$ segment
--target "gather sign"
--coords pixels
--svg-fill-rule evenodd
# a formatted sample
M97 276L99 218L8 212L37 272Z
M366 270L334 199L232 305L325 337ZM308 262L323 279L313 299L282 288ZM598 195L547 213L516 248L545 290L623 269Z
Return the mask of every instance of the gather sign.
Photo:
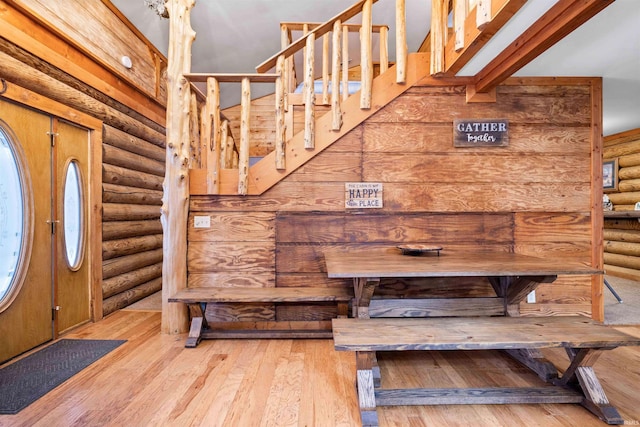
M454 147L498 146L507 146L509 138L508 136L509 126L508 120L504 119L462 119L453 121L454 141Z

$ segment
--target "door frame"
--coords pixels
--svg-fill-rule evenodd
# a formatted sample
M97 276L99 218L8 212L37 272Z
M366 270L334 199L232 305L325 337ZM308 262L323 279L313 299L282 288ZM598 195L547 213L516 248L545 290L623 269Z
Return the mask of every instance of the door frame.
M87 183L88 189L86 200L87 204L86 232L89 237L87 241L85 259L89 267L90 321L96 321L103 318L102 297L102 131L103 121L72 108L66 105L6 81L6 91L0 96L17 103L43 112L85 128L89 130L89 158ZM54 340L58 335L58 331L54 330Z

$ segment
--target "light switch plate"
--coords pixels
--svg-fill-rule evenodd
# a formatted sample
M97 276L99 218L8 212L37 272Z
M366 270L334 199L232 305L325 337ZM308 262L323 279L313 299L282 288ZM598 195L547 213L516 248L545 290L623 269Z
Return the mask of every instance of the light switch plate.
M208 216L194 216L194 228L209 228L210 226L210 217Z

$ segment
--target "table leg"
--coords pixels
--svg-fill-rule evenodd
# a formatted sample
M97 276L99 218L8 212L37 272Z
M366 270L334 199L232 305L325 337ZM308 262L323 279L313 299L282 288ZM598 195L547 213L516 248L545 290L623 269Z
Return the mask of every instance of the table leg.
M369 318L369 305L375 289L379 284L381 278L354 278L354 301L353 314L355 318Z

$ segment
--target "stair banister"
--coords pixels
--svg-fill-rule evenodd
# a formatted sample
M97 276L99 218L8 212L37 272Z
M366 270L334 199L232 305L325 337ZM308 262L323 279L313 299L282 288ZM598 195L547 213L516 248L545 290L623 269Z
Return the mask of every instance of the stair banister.
M371 90L373 78L372 38L372 0L366 0L363 6L362 13L362 26L360 30L361 52L361 62L360 64L361 70L360 108L368 110L371 106Z

